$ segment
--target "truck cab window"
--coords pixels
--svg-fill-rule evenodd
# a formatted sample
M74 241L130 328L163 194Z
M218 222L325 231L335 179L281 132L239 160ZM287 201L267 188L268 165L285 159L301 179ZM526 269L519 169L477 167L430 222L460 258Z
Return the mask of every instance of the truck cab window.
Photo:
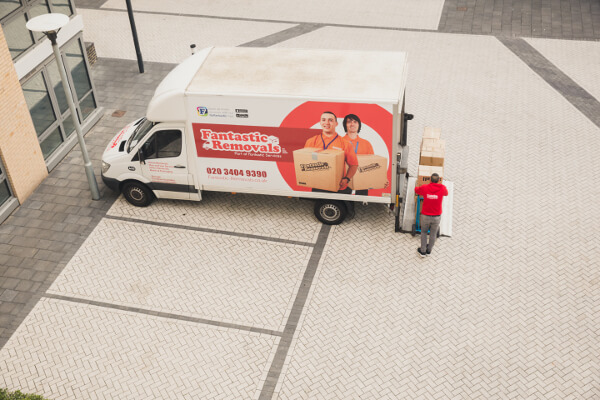
M154 133L142 146L145 159L170 158L177 157L181 154L182 148L182 132L179 130L162 130Z

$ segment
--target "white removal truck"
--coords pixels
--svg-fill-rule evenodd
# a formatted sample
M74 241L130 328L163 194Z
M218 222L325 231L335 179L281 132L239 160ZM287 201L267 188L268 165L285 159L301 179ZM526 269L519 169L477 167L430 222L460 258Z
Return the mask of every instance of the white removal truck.
M154 198L200 200L202 191L215 191L277 195L315 199L315 216L324 223L335 224L342 222L354 201L389 204L398 217L405 190L408 149L406 145L406 121L413 117L404 113L407 60L405 53L291 49L227 48L206 48L187 59L172 70L158 86L148 107L146 117L130 123L111 140L102 157L102 179L109 188L122 192L130 204L147 207ZM347 140L343 118L353 113L360 121L359 141L351 145ZM335 132L323 132L320 119L325 111L336 117L338 124ZM340 191L337 182L343 182L353 160L358 160L357 172L350 180L350 187Z

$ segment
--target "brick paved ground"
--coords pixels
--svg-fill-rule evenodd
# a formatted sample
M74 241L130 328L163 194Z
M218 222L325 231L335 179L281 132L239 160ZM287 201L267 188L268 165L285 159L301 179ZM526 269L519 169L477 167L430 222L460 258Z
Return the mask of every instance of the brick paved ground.
M444 32L456 32L474 34L556 38L567 39L589 39L596 40L600 39L600 3L593 0L522 0L516 1L510 0L446 0L438 29Z
M90 201L78 151L74 150L27 202L0 226L0 328L0 385L38 392L54 399L93 398L311 398L594 399L600 397L597 357L600 293L599 244L587 226L600 217L600 211L590 206L600 193L589 181L589 173L599 168L598 88L595 69L600 43L541 39L517 39L501 30L484 36L346 26L320 26L316 30L275 19L295 8L264 14L265 21L239 20L240 7L223 7L215 3L196 13L213 14L201 31L172 28L178 44L209 37L211 44L254 44L288 47L407 50L410 60L406 109L417 116L410 125L409 144L417 149L423 126L440 126L448 143L446 174L455 183L454 236L440 239L432 256L423 260L416 257L417 238L393 232L393 218L382 205L358 206L355 219L332 229L322 227L311 215L311 203L284 198L208 193L202 202L158 201L146 209L134 208L104 189L102 202ZM107 114L86 138L95 164L109 139L126 123L142 115L154 88L172 64L146 63L146 74L139 76L132 54L122 11L81 10L100 58L92 72ZM178 13L189 14L193 2L169 3L169 13L162 17L164 2L134 2L135 8L150 7L140 26L165 18L184 27L205 23L206 17L177 17ZM450 1L442 2L407 2L422 25L435 20L448 28ZM173 61L187 52L152 36L152 53L157 61ZM94 29L97 15L120 41L103 44ZM296 11L297 22L318 23L313 13ZM417 154L410 153L409 172L416 172ZM116 108L128 111L122 119L109 116ZM221 25L215 15L231 18ZM376 12L364 20L378 22ZM101 58L108 53L124 59Z

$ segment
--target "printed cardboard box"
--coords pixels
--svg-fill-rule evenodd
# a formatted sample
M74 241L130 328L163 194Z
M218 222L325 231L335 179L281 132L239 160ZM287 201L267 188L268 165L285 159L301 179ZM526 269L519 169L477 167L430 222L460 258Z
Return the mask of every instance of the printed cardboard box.
M357 155L358 161L358 168L356 173L351 180L349 184L349 187L354 190L377 189L383 189L387 180L387 159L384 157L376 155L361 155Z
M443 183L443 167L432 166L424 165L419 165L418 171L418 175L415 186L418 187L422 185L430 183L431 175L436 172L440 177L439 183Z
M305 148L293 151L294 162L297 185L300 186L336 192L339 190L339 185L344 173L344 152L340 150L329 149L325 150L316 148Z
M441 128L425 127L424 130L423 139L427 138L440 139L441 137Z

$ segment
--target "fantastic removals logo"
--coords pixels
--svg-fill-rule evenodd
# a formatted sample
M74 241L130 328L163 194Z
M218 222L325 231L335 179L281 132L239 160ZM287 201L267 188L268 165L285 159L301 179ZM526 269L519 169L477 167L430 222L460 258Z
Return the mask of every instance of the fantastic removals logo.
M269 154L280 154L283 150L279 144L279 138L273 135L269 136L256 131L247 133L238 133L231 131L223 132L219 132L203 128L200 131L200 136L203 141L202 148L205 150L211 150L233 152L262 153Z

